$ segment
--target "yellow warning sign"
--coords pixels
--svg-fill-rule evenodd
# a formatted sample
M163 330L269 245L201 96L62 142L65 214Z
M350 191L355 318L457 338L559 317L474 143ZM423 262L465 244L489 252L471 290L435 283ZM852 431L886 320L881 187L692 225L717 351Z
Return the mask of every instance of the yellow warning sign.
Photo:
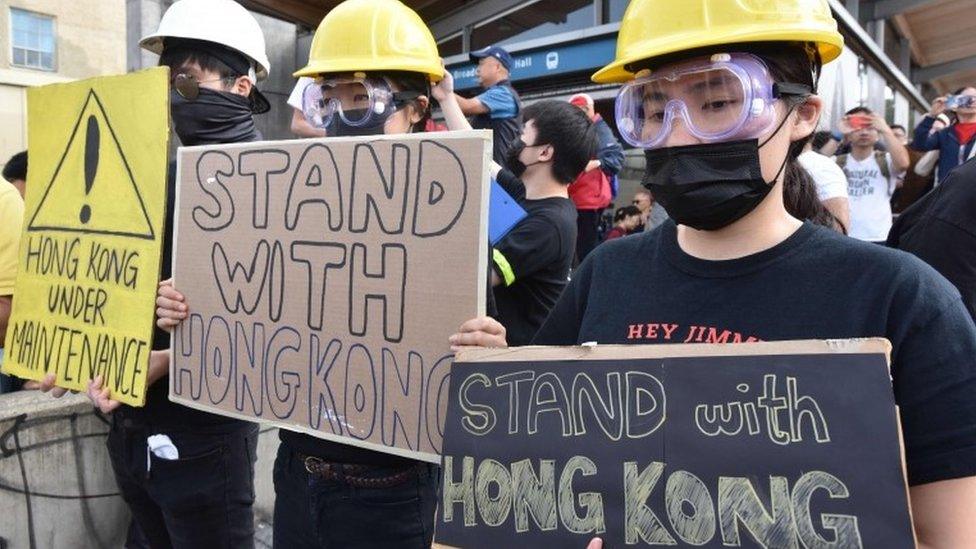
M13 307L4 347L3 372L31 380L54 374L60 387L84 391L89 380L101 375L114 398L130 405L144 405L154 319L155 298L165 229L168 152L168 68L156 68L135 73L28 89L28 148L31 161L27 186L25 223L21 241Z

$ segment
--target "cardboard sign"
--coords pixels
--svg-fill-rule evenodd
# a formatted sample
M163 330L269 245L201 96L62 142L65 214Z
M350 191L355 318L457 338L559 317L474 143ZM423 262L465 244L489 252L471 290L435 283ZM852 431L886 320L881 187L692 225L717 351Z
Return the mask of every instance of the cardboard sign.
M444 452L442 498L438 513L436 538L440 544L469 548L520 547L585 547L589 538L601 536L609 548L634 546L914 548L897 416L888 369L889 342L877 339L709 345L613 346L484 350L463 353L453 368Z
M447 399L448 374L453 357L447 338L466 320L483 313L487 283L487 216L490 131L282 141L180 149L174 286L185 294L191 314L172 337L171 400L212 412L272 424L339 442L434 462L439 461Z
M12 313L7 332L3 373L36 380L54 372L59 386L84 391L88 381L102 374L113 398L131 405L142 405L144 400L165 218L169 128L168 68L156 68L136 73L28 89L28 147L30 158L25 215Z

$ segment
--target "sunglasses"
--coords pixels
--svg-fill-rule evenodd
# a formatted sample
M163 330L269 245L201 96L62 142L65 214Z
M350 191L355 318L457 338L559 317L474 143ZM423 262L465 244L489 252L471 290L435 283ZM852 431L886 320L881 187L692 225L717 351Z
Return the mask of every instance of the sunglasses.
M178 73L172 78L171 87L183 98L191 101L198 98L200 91L200 84L207 83L218 82L228 80L237 80L235 76L222 77L215 79L203 81L197 81L194 76L186 73Z

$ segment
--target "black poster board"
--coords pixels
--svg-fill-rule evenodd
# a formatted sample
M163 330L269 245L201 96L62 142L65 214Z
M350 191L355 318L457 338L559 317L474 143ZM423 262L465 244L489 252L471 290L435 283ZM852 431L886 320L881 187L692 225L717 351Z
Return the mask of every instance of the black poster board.
M888 368L889 342L878 340L782 342L727 345L599 346L591 348L539 347L464 352L453 366L444 447L442 498L438 511L436 537L438 544L469 548L525 547L582 547L598 534L609 548L636 546L721 547L914 547L897 413Z

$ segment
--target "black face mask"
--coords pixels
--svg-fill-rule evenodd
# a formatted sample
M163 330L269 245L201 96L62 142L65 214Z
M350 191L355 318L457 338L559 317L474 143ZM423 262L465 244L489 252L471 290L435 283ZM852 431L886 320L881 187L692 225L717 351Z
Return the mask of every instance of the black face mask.
M170 109L176 132L183 145L190 146L206 144L233 143L260 140L260 134L255 128L251 106L248 98L235 94L201 88L198 97L193 100L187 100L174 90L170 92L171 104Z
M506 166L515 176L520 178L528 167L519 159L520 154L526 147L525 143L520 139L515 139L506 152L505 161Z
M506 166L516 177L521 178L528 167L541 163L543 161L537 161L527 165L522 162L519 158L522 151L528 147L519 137L512 144L506 152L505 159Z
M676 222L700 230L715 230L726 227L754 210L770 192L789 159L788 154L772 182L768 182L763 178L758 150L780 130L790 113L762 145L756 139L645 150L646 168L643 184Z
M326 135L330 137L341 136L357 136L380 135L385 133L385 123L389 117L374 117L368 124L361 126L349 126L336 114L330 123L326 128ZM367 109L351 109L344 112L352 119L361 118L366 115Z

